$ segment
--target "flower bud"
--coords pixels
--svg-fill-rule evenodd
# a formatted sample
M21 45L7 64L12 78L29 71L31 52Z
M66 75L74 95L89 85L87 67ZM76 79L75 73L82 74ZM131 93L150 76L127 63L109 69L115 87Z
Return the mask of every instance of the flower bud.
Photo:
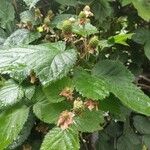
M82 11L81 11L78 17L80 18L78 19L85 19L86 18L86 14Z
M83 101L82 101L78 98L74 101L73 108L75 111L78 110L79 110L79 111L84 109L84 105Z
M38 26L40 27L37 27L37 31L39 32L43 32L44 30L42 26Z

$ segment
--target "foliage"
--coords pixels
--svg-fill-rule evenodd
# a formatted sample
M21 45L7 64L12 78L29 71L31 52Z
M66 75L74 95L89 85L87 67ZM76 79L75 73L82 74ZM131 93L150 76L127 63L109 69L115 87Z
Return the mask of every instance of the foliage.
M77 150L81 149L112 150L127 150L131 149L140 150L146 150L150 149L149 140L150 142L150 80L150 29L150 4L148 0L53 0L0 0L0 134L0 150L9 149L16 150L20 149L51 150Z

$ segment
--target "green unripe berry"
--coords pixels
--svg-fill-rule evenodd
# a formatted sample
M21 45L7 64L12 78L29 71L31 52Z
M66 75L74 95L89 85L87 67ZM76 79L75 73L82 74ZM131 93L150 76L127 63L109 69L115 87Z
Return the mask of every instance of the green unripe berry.
M50 20L49 17L45 17L44 20L44 24L49 25L50 24Z
M98 38L99 37L95 36L91 38L89 42L89 47L94 49L98 46L99 42Z
M63 23L62 29L63 33L68 34L72 32L72 24L70 20L65 20Z
M47 14L48 17L50 18L54 16L53 12L51 11L53 10L49 10Z
M86 15L82 10L79 15L79 19L85 19L86 17Z

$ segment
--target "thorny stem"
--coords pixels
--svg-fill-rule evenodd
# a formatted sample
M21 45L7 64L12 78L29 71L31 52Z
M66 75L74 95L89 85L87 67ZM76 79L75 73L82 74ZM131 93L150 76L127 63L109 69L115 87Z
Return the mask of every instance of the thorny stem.
M143 89L150 90L150 86L148 85L143 84L139 83L136 85L139 86Z
M150 82L150 79L145 76L141 75L138 77L141 78L147 81L148 82Z

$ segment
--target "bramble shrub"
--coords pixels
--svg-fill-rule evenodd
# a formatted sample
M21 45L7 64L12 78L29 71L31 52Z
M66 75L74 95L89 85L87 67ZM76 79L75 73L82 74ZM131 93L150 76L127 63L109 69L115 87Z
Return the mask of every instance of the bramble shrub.
M150 88L150 25L150 0L0 0L0 150L101 150L146 150L150 149L150 100L149 96Z

